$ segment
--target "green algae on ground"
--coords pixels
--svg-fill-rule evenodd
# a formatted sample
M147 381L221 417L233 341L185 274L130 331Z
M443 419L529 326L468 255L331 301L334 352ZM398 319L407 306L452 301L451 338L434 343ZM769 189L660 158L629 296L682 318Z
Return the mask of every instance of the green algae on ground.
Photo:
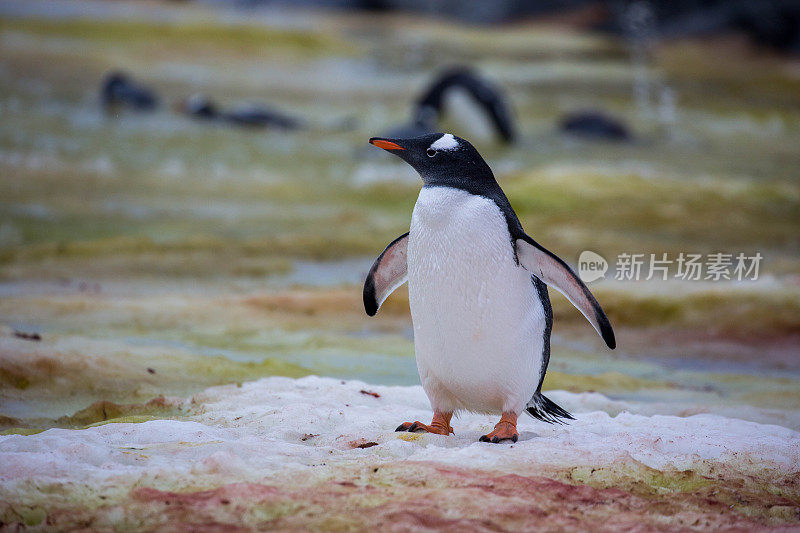
M600 287L593 291L614 325L638 329L655 327L672 330L708 332L727 339L768 339L772 337L780 338L800 334L800 292L790 285L783 290L747 290L740 286L735 290L707 286L699 290L694 290L683 293L677 291L656 293L613 290ZM557 323L579 322L581 318L564 298L554 297L553 304Z
M46 428L32 428L16 427L13 427L0 431L0 435L20 435L25 436L34 435L46 430Z
M246 380L248 381L269 376L301 377L310 374L309 370L298 365L283 361L272 359L265 359L253 362L236 362L224 357L196 358L190 365L192 372L201 375L207 376L218 384L222 384Z
M337 54L355 54L356 48L337 36L320 32L295 31L283 28L245 25L221 25L214 23L161 23L113 20L94 20L86 18L67 20L17 19L13 20L0 18L0 31L28 34L48 38L71 39L77 42L83 42L90 50L99 46L105 48L116 45L137 46L151 49L156 42L158 50L170 52L177 50L187 51L213 47L217 53L224 52L233 55L243 55L271 53L291 53L297 56L323 56Z
M660 471L637 462L622 465L609 467L605 466L590 467L586 466L576 467L569 472L568 477L575 482L598 487L621 487L634 492L645 495L649 494L653 495L674 492L692 493L703 487L713 484L713 480L703 476L692 470L678 471Z
M129 419L139 418L143 419L172 418L187 413L181 399L175 398L166 399L163 395L142 404L119 404L105 400L95 402L89 406L69 416L59 418L57 422L60 427L89 427L95 425Z
M118 346L110 351L107 343L76 337L47 340L35 344L0 335L4 357L0 359L4 387L1 396L5 402L14 402L14 412L4 412L0 421L6 427L80 427L111 418L134 415L172 416L180 414L180 406L159 394L185 395L213 386L277 375L299 377L311 373L305 368L287 361L265 358L258 361L242 362L219 356L198 357L181 350L164 351L150 348L120 350ZM28 384L25 388L11 388L22 381ZM76 413L64 416L69 408ZM123 402L137 402L151 400L144 404Z
M165 418L173 418L162 415L128 415L126 416L116 417L86 425L84 428L97 427L109 424L117 424L140 423L156 420L162 420Z
M616 250L604 243L611 251L652 252L657 244L659 251L668 252L675 250L709 252L723 250L752 252L751 248L786 248L797 233L800 216L800 199L795 190L782 185L756 182L733 183L729 180L697 180L679 179L666 175L646 176L632 174L623 164L593 174L591 168L578 167L549 175L547 167L536 172L530 172L506 182L506 192L525 225L530 227L557 226L589 228L592 234L614 234L619 243L637 244L640 249ZM593 237L587 234L578 245L589 246ZM714 227L714 241L708 239L708 230Z
M671 389L675 387L668 382L650 379L639 378L616 371L603 372L593 375L579 375L550 370L546 374L543 386L547 389L567 390L572 392L601 391L607 394L636 391L644 389L651 391L657 388Z
M565 475L560 474L556 477L599 488L616 487L637 495L656 500L666 494L672 494L687 500L703 498L748 517L757 517L769 523L800 523L800 490L797 484L798 474L790 475L763 470L755 474L746 475L722 470L709 464L704 465L705 473L694 470L658 470L634 461L613 466L577 467ZM790 512L773 512L774 507L794 509Z

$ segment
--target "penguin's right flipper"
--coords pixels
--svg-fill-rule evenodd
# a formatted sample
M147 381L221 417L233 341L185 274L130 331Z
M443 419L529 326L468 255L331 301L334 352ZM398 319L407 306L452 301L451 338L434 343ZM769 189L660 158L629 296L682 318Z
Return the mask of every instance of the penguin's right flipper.
M583 314L611 349L616 347L614 332L606 315L597 301L588 288L563 260L544 248L527 235L523 233L522 237L515 240L515 247L518 260L523 267L542 281L558 290Z
M374 262L366 278L363 291L363 300L366 313L370 316L374 316L384 301L390 294L407 280L407 249L409 232L407 232L391 242Z

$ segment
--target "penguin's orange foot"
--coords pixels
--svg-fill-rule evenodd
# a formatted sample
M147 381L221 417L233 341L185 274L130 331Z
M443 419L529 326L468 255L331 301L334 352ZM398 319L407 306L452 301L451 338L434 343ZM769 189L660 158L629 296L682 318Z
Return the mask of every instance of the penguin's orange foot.
M481 436L479 440L481 442L485 442L498 443L504 440L510 440L513 442L517 442L519 435L514 425L509 427L497 428L488 434Z
M450 420L452 416L452 413L444 413L434 412L433 420L429 426L418 421L412 422L406 422L397 427L395 431L397 432L406 431L411 432L424 431L430 433L445 435L453 434L453 429L450 425Z
M516 428L517 416L515 413L503 413L500 421L495 425L495 429L488 434L481 436L479 440L481 442L485 442L498 443L504 440L510 440L513 442L517 442L519 435Z

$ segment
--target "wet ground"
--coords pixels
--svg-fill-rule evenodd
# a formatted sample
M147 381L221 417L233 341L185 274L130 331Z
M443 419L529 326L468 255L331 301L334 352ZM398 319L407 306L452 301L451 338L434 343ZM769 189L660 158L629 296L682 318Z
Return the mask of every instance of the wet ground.
M398 290L372 320L361 309L360 284L375 254L406 229L419 184L412 170L365 144L367 139L408 118L413 96L440 66L472 64L507 89L520 124L521 140L510 148L491 140L475 123L449 119L442 128L472 140L489 161L530 235L575 266L582 250L596 251L612 263L607 279L590 284L618 333L618 350L608 351L580 314L556 293L553 355L544 390L562 390L579 415L573 434L595 417L635 416L647 450L660 423L699 432L693 445L739 437L727 430L736 419L784 427L751 425L746 438L775 431L779 442L768 457L752 455L755 448L727 450L745 460L710 459L711 465L658 466L646 477L615 456L588 458L610 476L600 484L565 474L569 457L550 470L519 472L534 491L579 493L576 508L612 489L625 493L633 517L655 508L664 511L651 527L701 528L711 514L723 516L717 527L798 525L797 468L777 457L796 457L800 424L800 187L800 62L758 53L736 38L667 43L652 49L644 78L638 74L626 43L551 26L519 26L485 31L400 17L374 18L263 12L250 14L190 5L62 2L0 3L0 423L7 436L0 446L20 466L27 447L47 449L54 428L79 429L103 421L156 423L171 419L215 429L221 423L185 406L204 405L208 386L243 384L269 376L301 377L312 374L365 382L357 386L417 385L406 293ZM614 281L614 260L620 253L681 253L763 254L758 281ZM307 118L314 126L310 131L250 130L203 124L178 115L169 105L199 90L224 103L258 101ZM159 91L166 106L150 114L102 113L96 92L103 74L120 67ZM555 125L564 113L586 108L603 109L629 122L636 136L627 144L580 141L562 136ZM36 488L36 477L21 467L4 481L2 521L46 525L42 510L49 496ZM232 491L274 491L281 469L261 464L247 486L229 486L237 480L213 475L197 485L171 477L153 491L192 491L206 503ZM124 490L108 501L78 498L65 503L54 522L66 527L104 506L153 526L138 510L163 493ZM379 445L342 451L341 461L366 469L385 446L447 446L397 441L389 425L351 426L340 432ZM481 487L494 463L472 470L435 454L422 456L418 479L444 479L439 488L454 488L465 475ZM261 519L278 527L347 527L346 523L301 520L307 501ZM381 480L383 489L414 502L429 497L406 477ZM361 499L375 483L335 466L319 476L354 483ZM721 480L727 489L719 491L653 479L680 471L703 485ZM116 432L143 431L122 423L105 425L97 446L115 446ZM262 432L245 421L227 424L293 446L303 437ZM685 499L698 498L698 521L669 518ZM277 409L268 381L261 381L252 409ZM513 505L502 520L472 527L511 528L526 511ZM419 388L407 388L410 404L395 404L424 411ZM333 426L317 451L339 450ZM319 501L336 500L340 485L323 485ZM531 423L530 431L556 438L560 430ZM409 450L388 453L400 470ZM708 415L720 433L697 431ZM274 420L305 434L301 420ZM458 440L468 456L488 453ZM472 116L457 99L451 115ZM650 98L636 106L634 84ZM337 126L350 117L356 125L343 131ZM749 461L775 465L745 469ZM205 457L187 456L186 468ZM750 501L740 509L727 500Z

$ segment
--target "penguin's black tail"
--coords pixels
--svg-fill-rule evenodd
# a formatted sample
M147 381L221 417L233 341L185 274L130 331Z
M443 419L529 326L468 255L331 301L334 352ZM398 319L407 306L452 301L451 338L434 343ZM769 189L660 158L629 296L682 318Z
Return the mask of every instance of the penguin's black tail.
M574 417L564 409L537 391L528 403L525 410L529 415L542 421L549 423L557 423L561 424L563 419L567 419L574 420Z

